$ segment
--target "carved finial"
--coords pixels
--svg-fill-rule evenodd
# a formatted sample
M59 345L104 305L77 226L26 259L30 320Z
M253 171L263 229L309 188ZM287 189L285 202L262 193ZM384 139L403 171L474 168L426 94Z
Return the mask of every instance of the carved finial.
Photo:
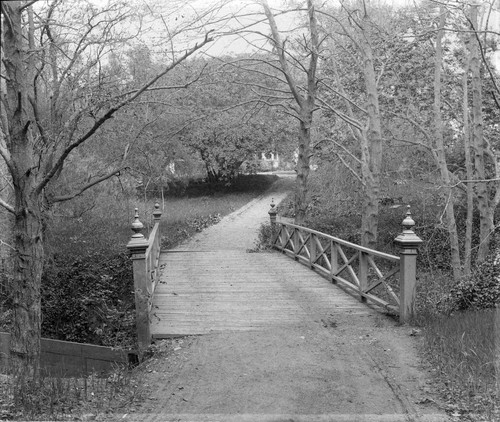
M154 206L153 216L155 220L160 220L160 219L162 215L162 211L160 209L160 205L157 201Z
M402 222L403 230L406 230L413 231L412 229L415 225L415 221L413 220L412 215L410 209L410 205L407 205L407 209L406 216Z
M139 239L144 238L144 236L141 232L144 227L142 223L139 219L139 217L138 208L135 208L134 220L132 223L131 228L134 233L132 236L133 239Z
M402 232L396 238L394 242L404 249L413 249L417 248L423 241L417 236L413 230L414 225L415 227L415 222L412 217L410 209L410 205L408 205L406 215L402 223L403 228Z
M275 208L276 204L274 202L274 198L272 198L272 201L270 205L271 207L268 213L270 217L270 221L273 226L276 222L277 209Z

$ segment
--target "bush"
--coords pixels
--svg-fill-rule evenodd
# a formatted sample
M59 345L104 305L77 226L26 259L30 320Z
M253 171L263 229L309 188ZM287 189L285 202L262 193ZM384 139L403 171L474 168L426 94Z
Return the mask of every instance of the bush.
M273 242L278 234L278 226L274 225L274 226L269 223L261 224L258 234L258 239L256 243L256 247L251 252L257 252L263 250L267 250L272 249Z
M126 253L104 255L100 253L96 253L74 259L72 255L61 256L46 265L42 280L42 336L69 341L84 342L107 346L133 346L135 336L135 319L133 281L131 261Z
M485 309L492 308L500 304L500 266L495 256L492 256L483 263L477 266L471 277L465 278L452 288L448 299L451 305L451 310Z

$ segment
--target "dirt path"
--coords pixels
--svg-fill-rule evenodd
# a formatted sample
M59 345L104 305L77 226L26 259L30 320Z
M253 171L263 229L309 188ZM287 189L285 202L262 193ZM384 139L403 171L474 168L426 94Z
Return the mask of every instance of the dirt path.
M447 421L446 416L436 406L425 369L421 366L415 347L420 338L411 334L411 328L398 326L393 320L370 309L353 305L353 299L317 275L318 289L308 288L301 273L307 269L292 260L287 263L288 273L273 267L275 259L288 259L275 253L248 254L246 250L254 246L258 228L266 218L271 196L279 199L285 196L286 181L280 181L270 192L227 217L219 224L210 228L181 246L178 250L193 250L230 251L234 254L263 255L252 263L258 271L266 270L274 283L282 283L286 292L286 300L296 306L297 312L287 320L239 329L223 326L204 335L157 341L158 355L146 364L144 381L148 386L147 400L114 416L116 420L133 421L309 421ZM346 306L331 307L335 300L345 300Z

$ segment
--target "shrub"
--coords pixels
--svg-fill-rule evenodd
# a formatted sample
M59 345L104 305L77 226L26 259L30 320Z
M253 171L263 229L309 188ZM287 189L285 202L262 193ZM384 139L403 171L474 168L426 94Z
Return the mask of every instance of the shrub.
M493 308L500 303L500 266L495 257L492 256L484 262L477 266L471 277L465 278L452 288L448 299L451 304L451 310L484 309Z
M258 234L258 239L256 243L256 247L251 251L255 252L272 249L273 242L278 233L278 226L274 226L269 223L261 224Z
M46 265L42 281L42 336L69 341L84 342L107 346L132 346L135 334L135 320L133 282L131 262L126 253L104 255L100 253L96 253L74 259L71 255L61 256Z

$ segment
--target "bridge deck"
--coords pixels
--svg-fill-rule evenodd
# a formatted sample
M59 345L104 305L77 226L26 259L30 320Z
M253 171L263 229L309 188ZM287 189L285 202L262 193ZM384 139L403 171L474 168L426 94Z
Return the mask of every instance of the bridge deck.
M151 327L152 335L157 338L225 331L256 330L271 326L295 324L325 317L339 312L369 315L374 311L305 267L276 252L272 253L266 252L252 253L247 251L254 247L258 229L263 222L268 221L268 212L271 196L279 202L286 194L279 192L269 192L265 200L256 200L243 209L225 218L221 223L206 230L179 248L162 253L161 262L163 273L154 297Z
M152 322L152 332L154 337L159 338L178 335L203 334L215 331L236 330L253 330L275 325L295 324L319 315L333 315L338 312L369 314L372 310L305 267L277 253L250 253L234 250L219 250L217 251L177 251L163 254L162 259L165 269L162 280L155 294Z

